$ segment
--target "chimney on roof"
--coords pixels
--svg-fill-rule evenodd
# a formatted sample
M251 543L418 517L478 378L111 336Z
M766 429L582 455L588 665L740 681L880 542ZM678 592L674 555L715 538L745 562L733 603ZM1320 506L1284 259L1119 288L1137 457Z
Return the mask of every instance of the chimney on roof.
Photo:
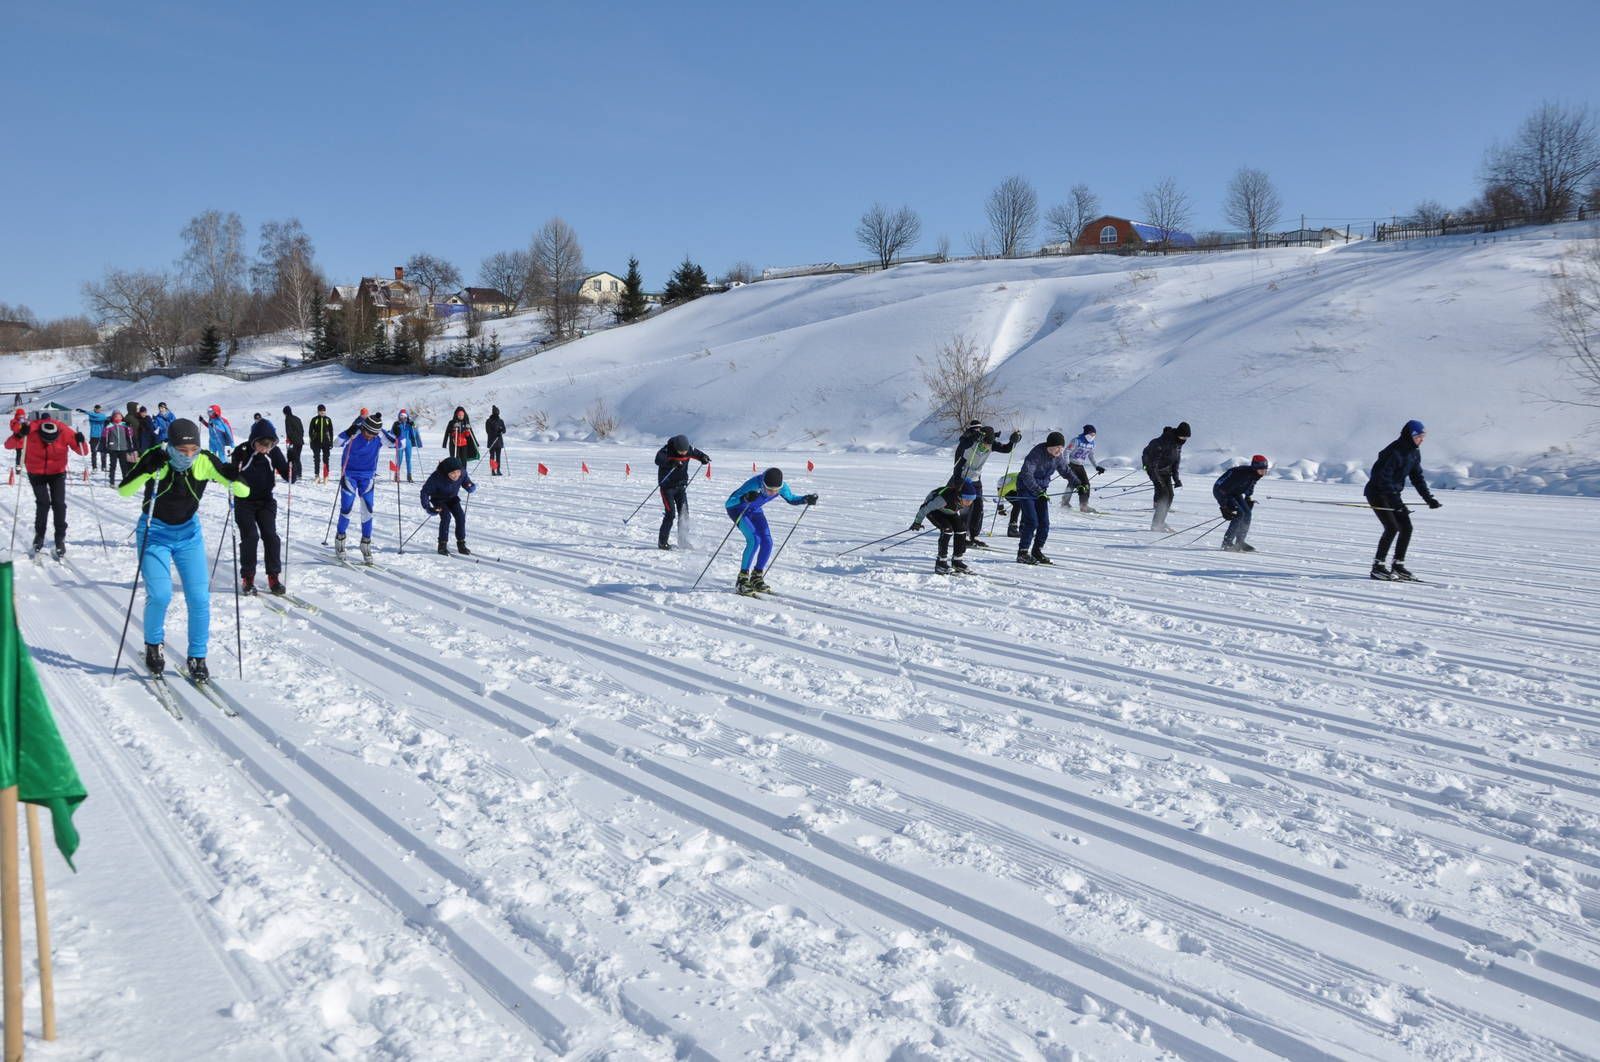
M394 269L394 278L396 281L400 281L404 279L404 266L396 266Z

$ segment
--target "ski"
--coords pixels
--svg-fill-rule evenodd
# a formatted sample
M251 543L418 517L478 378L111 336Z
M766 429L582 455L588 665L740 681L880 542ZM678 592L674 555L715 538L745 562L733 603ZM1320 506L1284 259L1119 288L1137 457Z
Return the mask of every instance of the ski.
M175 720L183 721L183 716L175 697L164 677L151 675L145 678L143 682L155 698Z
M211 680L197 680L186 672L183 672L185 678L193 688L208 700L220 711L229 718L236 718L238 713L224 701L218 691L212 687Z

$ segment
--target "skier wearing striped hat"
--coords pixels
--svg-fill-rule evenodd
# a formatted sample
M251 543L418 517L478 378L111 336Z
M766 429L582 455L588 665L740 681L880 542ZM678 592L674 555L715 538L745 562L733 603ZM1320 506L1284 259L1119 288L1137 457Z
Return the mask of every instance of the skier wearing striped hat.
M382 414L374 412L359 420L359 431L343 431L336 437L344 445L341 457L340 507L335 544L336 556L343 561L351 511L358 496L362 502L360 547L365 561L370 564L373 515L375 507L375 481L379 460L386 449L395 445L396 438L383 428Z

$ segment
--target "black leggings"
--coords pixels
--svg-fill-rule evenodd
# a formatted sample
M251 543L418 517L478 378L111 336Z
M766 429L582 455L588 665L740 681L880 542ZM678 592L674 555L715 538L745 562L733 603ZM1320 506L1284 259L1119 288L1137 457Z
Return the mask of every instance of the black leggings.
M275 498L270 494L264 497L235 500L235 521L239 531L239 567L241 576L253 578L257 564L258 543L265 547L265 569L268 577L281 574L282 542L275 525L277 508Z
M1409 509L1397 499L1369 499L1372 505L1381 507L1375 509L1375 514L1384 528L1377 547L1376 560L1380 562L1385 561L1392 542L1394 546L1394 558L1397 563L1405 560L1412 531Z
M966 550L970 532L968 525L967 514L949 515L941 510L936 510L928 514L928 520L940 531L937 546L937 558L943 560L950 552L951 544L953 539L955 558L962 558Z
M36 499L34 534L35 541L42 543L45 535L48 515L53 511L55 526L55 539L58 544L64 544L67 530L66 513L66 473L44 475L29 473L28 478Z
M458 496L435 506L440 518L438 541L441 546L447 543L450 524L453 517L455 523L455 532L458 543L465 540L465 512Z
M1165 526L1168 513L1175 498L1172 474L1163 472L1146 472L1154 485L1152 529L1159 529Z

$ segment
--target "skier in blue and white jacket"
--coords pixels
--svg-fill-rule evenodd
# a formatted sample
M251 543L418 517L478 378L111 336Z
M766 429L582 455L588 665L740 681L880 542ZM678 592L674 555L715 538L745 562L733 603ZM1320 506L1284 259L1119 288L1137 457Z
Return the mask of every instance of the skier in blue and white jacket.
M768 590L763 574L773 554L773 539L762 509L774 499L780 497L792 505L815 505L820 497L814 493L803 496L795 496L784 481L782 470L774 467L748 479L731 493L725 503L725 511L739 528L746 542L736 586L738 593L747 596Z
M1024 460L1018 474L1013 504L1021 508L1021 529L1017 559L1022 564L1052 564L1041 548L1049 534L1048 487L1053 475L1069 476L1070 470L1065 454L1066 440L1060 431L1051 431L1044 442L1033 447Z
M340 507L335 544L336 556L342 560L345 553L345 543L351 513L358 496L362 502L360 547L364 557L370 564L373 514L375 507L375 481L379 461L386 448L396 445L395 435L383 429L381 413L372 413L359 420L359 431L354 431L356 425L336 437L344 445L341 456Z
M1094 468L1097 475L1106 470L1096 462L1095 449L1097 433L1094 424L1085 424L1081 433L1071 440L1067 453L1069 472L1067 479L1071 490L1063 494L1061 503L1064 508L1070 506L1073 495L1077 495L1079 511L1084 512L1090 511L1089 501L1090 491L1088 468Z
M393 434L398 444L396 458L397 465L403 464L407 482L413 482L412 459L413 450L422 447L422 438L406 409L401 409L394 426Z

